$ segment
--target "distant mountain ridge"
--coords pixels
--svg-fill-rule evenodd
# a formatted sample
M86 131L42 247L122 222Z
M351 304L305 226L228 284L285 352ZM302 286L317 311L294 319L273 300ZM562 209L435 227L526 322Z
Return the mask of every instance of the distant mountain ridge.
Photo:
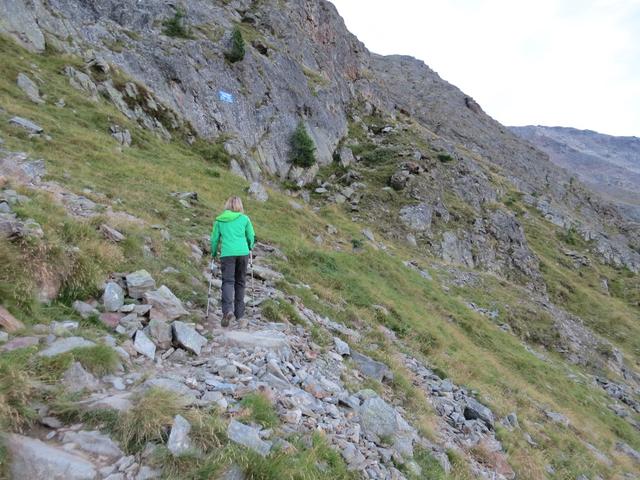
M525 126L521 127L510 127L511 131L517 134L548 154L552 162L574 174L582 181L616 204L623 213L635 221L640 221L640 138L633 136L612 136L589 130L580 130L566 127Z

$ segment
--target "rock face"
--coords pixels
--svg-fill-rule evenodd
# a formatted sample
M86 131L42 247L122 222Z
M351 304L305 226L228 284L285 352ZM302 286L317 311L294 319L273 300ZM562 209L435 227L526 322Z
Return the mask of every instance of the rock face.
M50 446L38 440L14 434L8 435L7 447L12 459L11 466L12 477L16 479L45 480L55 479L76 480L95 480L99 474L93 464L79 456L67 452L61 449Z

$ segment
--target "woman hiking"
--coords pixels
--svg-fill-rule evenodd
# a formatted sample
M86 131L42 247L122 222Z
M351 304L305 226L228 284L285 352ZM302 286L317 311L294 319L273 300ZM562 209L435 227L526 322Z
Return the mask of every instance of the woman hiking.
M222 275L222 318L221 323L222 327L227 327L234 316L239 322L240 328L246 328L248 321L244 318L245 306L244 300L247 268L250 252L254 246L255 236L252 224L248 216L244 214L244 210L241 198L231 195L225 203L224 212L216 218L211 235L211 245L213 258L216 259L218 254L218 245L221 244L221 250L220 254Z

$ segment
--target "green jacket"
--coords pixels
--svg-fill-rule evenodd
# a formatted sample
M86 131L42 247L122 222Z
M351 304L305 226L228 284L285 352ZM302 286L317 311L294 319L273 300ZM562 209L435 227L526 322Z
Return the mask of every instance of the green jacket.
M249 251L253 248L255 240L254 230L251 222L248 216L242 213L226 210L216 218L211 235L211 249L213 257L217 257L218 251L218 245L222 238L221 247L221 257L249 255Z

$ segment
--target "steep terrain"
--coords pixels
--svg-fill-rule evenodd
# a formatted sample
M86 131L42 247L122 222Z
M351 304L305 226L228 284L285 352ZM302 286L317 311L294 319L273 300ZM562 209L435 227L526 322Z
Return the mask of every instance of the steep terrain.
M640 239L614 208L528 144L486 115L478 104L414 58L374 56L347 31L332 5L324 1L189 2L184 11L167 2L69 2L0 2L6 15L0 18L0 293L0 421L5 432L0 472L10 478L132 478L533 478L637 478L640 444ZM209 272L207 237L213 216L228 195L242 192L259 236L248 330L219 328L218 279ZM291 165L289 139L301 120L316 144L318 164L304 169ZM245 58L234 63L227 59L234 28L246 39ZM213 315L205 317L209 280L215 289ZM234 95L231 103L221 99L220 91Z
M640 222L640 139L636 137L616 137L587 130L559 127L527 126L523 127L510 127L511 131L532 143L536 147L548 154L551 161L574 175L581 181L618 205L620 209L634 221Z

